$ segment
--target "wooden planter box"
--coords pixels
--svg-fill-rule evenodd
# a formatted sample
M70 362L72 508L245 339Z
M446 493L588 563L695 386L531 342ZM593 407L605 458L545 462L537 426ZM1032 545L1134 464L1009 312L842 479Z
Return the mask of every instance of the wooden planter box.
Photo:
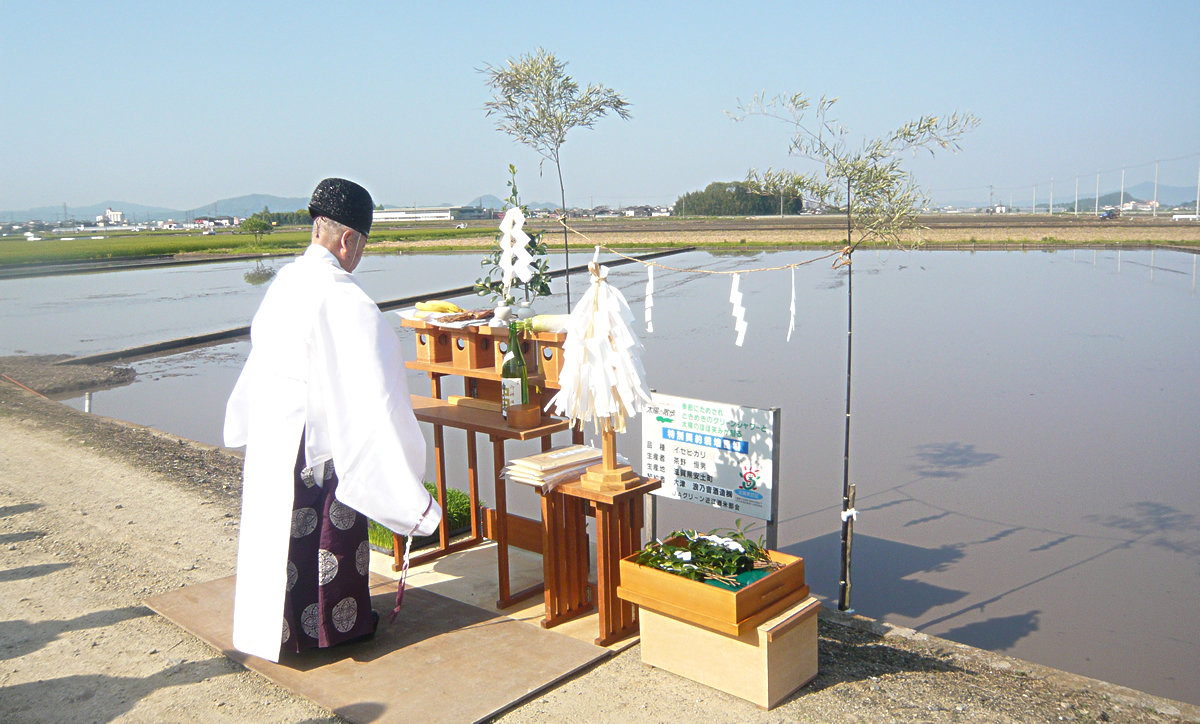
M638 553L622 559L617 596L639 606L642 660L645 664L658 667L747 700L768 709L817 676L817 613L821 607L805 583L803 559L771 550L769 557L785 566L736 592L635 563ZM666 542L680 546L683 540L673 539Z
M716 632L732 636L742 636L764 622L809 596L809 588L805 583L803 559L775 551L768 551L772 560L784 563L785 567L737 591L728 590L636 563L637 553L622 559L620 563L620 584L617 590L617 596L641 607L681 619Z

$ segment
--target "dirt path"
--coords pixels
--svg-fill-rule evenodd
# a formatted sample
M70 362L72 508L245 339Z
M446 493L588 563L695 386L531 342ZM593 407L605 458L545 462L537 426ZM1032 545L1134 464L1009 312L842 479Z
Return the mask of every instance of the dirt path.
M222 450L79 412L5 384L0 384L0 653L0 722L334 722L342 720L229 661L141 605L145 597L233 573L237 532L240 460ZM886 629L862 619L841 622L821 621L821 673L815 682L772 712L641 664L637 646L507 713L501 722L677 722L906 721L969 722L1088 721L1157 722L1200 721L1200 709L910 632Z

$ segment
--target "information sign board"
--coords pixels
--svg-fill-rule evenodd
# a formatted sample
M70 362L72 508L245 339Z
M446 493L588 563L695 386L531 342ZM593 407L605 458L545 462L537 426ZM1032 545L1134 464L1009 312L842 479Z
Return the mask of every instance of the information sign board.
M663 484L654 495L720 508L745 516L770 521L773 516L773 487L776 481L776 455L778 411L684 398L652 392L653 404L646 409L642 423L642 475L661 478Z

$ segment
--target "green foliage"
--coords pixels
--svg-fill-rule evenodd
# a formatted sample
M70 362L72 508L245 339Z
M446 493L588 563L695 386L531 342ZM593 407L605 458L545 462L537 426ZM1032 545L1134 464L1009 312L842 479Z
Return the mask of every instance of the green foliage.
M920 208L928 204L928 195L915 184L900 162L904 152L958 150L958 139L981 123L975 115L954 113L947 117L921 116L878 138L864 139L858 147L849 142L849 130L828 115L837 101L823 96L813 109L812 102L801 93L769 99L757 94L748 105L739 103L738 112L729 114L734 121L741 121L751 116L765 116L785 122L794 129L788 154L816 162L822 166L820 171L804 173L769 168L762 172L752 167L748 172L745 184L754 192L777 196L781 193L811 199L823 205L843 208L850 219L847 244L851 252L864 241L876 240L899 245L899 235L903 230L914 227ZM811 110L811 123L806 117Z
M625 120L630 119L629 104L619 93L600 84L590 84L581 91L577 83L565 72L567 64L545 49L539 48L532 53L510 60L502 67L487 65L479 71L487 75L487 83L493 94L493 99L485 104L486 116L498 116L496 128L513 137L515 141L530 147L545 159L559 163L560 151L569 131L578 127L593 128L596 122L612 111Z
M263 210L253 215L251 219L260 219L274 226L310 226L312 222L311 217L306 209L302 209L292 212L272 212L265 205Z
M716 531L703 535L693 530L675 531L668 536L668 541L676 541L682 545L665 543L660 540L649 543L638 555L637 563L655 568L696 581L711 579L736 589L742 585L737 575L760 569L771 571L780 568L782 564L772 561L761 542L752 541L747 537L739 519L725 537Z
M240 227L243 232L252 233L255 237L256 243L261 242L263 235L272 233L273 229L272 225L267 221L257 216L253 216L243 221Z
M504 304L511 304L516 301L512 291L522 289L526 301L551 294L550 284L549 263L547 259L547 246L543 240L544 230L533 233L527 247L534 260L531 264L534 274L527 283L515 278L507 294L503 282L503 270L499 267L503 251L499 243L503 236L502 232L497 232L495 245L490 253L485 256L481 262L481 266L488 270L485 276L476 280L475 289L479 296L491 296L493 303L502 300ZM519 193L516 183L517 170L514 164L509 164L510 179L507 183L510 193L505 205L505 211L509 208L519 208L528 217L528 208L520 203Z
M560 187L560 203L565 214L566 204L560 152L569 131L575 128L593 128L596 122L611 112L626 120L630 119L629 104L619 93L600 84L590 84L581 91L578 84L565 72L567 63L558 60L554 54L541 47L533 53L511 59L502 67L487 65L479 71L486 75L493 99L485 104L486 117L497 116L496 128L537 152L544 161L548 159L554 163ZM569 235L565 226L563 232L565 263L569 267ZM566 281L567 306L570 307L570 278L568 274Z
M451 531L469 526L471 521L470 498L468 494L462 491L447 487L447 504L443 515ZM382 549L391 551L393 547L393 532L375 521L370 519L368 533L370 543ZM425 482L424 487L436 500L437 492L435 482ZM414 548L426 541L436 537L436 533L432 535L414 539Z
M777 193L773 198L759 193L751 188L745 181L710 183L704 190L683 194L675 203L675 209L680 211L686 207L688 216L765 216L779 213L779 197ZM803 210L803 203L801 199L794 196L785 198L784 214L800 214Z

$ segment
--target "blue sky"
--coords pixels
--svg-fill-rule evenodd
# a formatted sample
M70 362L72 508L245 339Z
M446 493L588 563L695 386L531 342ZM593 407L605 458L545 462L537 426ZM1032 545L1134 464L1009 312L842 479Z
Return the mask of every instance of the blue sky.
M986 185L1027 199L1034 182L1043 201L1054 177L1057 199L1073 193L1075 175L1089 196L1100 168L1104 192L1118 188L1121 167L1152 162L1127 172L1127 185L1153 179L1153 159L1192 156L1161 165L1161 183L1194 186L1200 161L1199 2L978 3L410 3L215 2L6 3L0 47L0 209L119 200L183 209L250 192L305 197L323 176L342 175L362 181L379 201L396 204L464 203L484 192L504 196L507 164L516 163L525 201L559 198L553 169L538 177L538 156L494 129L481 108L489 96L477 68L545 46L570 63L568 70L580 83L601 82L622 92L632 104L633 120L603 119L594 130L575 130L562 151L570 205L666 202L715 180L740 180L750 166L807 168L787 155L787 127L763 118L735 124L723 113L759 91L838 95L841 120L858 136L880 134L919 114L970 110L984 122L964 140L962 153L912 161L916 178L941 200L987 198Z

